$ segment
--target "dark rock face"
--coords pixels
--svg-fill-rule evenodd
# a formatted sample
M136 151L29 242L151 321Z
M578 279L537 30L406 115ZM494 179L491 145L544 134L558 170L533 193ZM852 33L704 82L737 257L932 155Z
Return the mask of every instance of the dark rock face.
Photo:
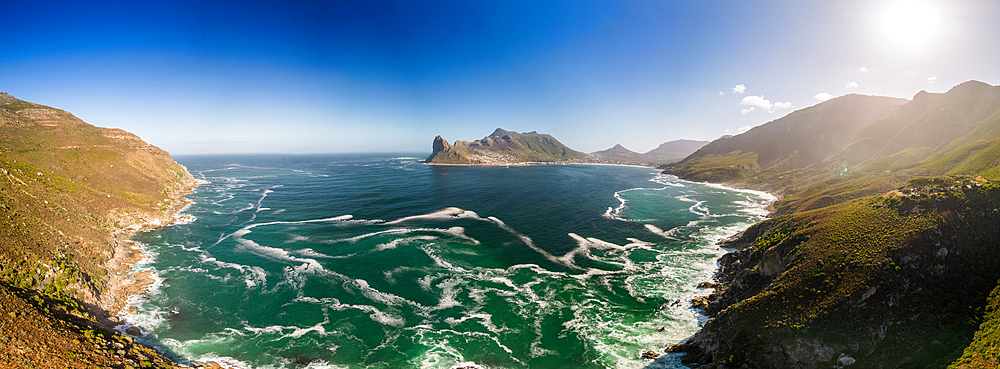
M432 144L432 154L424 162L429 163L468 164L472 162L471 161L466 154L457 149L451 145L439 135L435 137L435 138Z
M137 327L133 326L129 327L125 330L125 333L131 336L137 336L135 337L141 336L143 335L141 330Z
M439 135L435 137L432 146L432 156L440 152L448 150L452 148L450 144Z

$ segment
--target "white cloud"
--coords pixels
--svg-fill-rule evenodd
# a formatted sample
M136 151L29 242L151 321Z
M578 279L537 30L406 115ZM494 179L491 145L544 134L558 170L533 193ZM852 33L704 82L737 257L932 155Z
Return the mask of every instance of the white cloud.
M738 130L738 132L742 133L747 131L754 127L751 126L749 125L741 127Z
M859 72L864 73L869 73L869 69L865 67L860 67L859 70Z
M834 97L830 94L826 92L822 92L818 94L813 97L818 101L822 102L830 99Z
M723 96L726 94L722 91L720 91L718 92L719 96Z
M789 102L779 102L773 103L762 96L745 96L738 105L744 106L748 106L751 108L740 111L744 114L746 114L754 110L754 108L760 108L769 112L773 112L777 110L790 108L793 105Z
M745 115L755 110L754 106L749 108L741 110L741 114Z
M847 83L845 87L849 89L855 89L859 87L858 83L853 81L848 83Z
M747 96L742 99L739 105L752 106L760 107L765 109L769 109L772 105L770 101L763 98L763 96L755 96Z
M931 76L927 78L928 85L929 84L935 84L937 81L937 77L935 76Z
M732 93L737 93L742 94L745 92L746 88L747 87L743 84L739 84L732 88Z

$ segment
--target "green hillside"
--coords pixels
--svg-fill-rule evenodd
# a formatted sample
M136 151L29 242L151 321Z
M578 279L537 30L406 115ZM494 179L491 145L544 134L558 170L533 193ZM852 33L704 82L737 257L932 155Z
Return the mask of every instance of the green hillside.
M0 93L0 258L0 296L6 318L0 322L0 367L64 367L75 368L139 366L144 361L146 366L164 367L173 365L151 350L143 348L129 338L103 330L114 323L113 314L123 308L128 294L140 292L143 276L133 277L141 283L129 284L122 283L131 273L127 263L140 256L129 245L128 237L137 229L164 223L184 204L179 195L193 187L193 178L165 152L122 130L95 127L62 110L19 100L5 93Z
M717 292L699 303L715 316L695 337L677 349L689 352L685 360L719 368L851 367L870 368L942 368L952 363L966 367L994 367L1000 347L995 310L1000 298L994 291L1000 277L1000 185L997 181L1000 138L1000 88L975 81L964 83L943 94L920 93L911 101L899 106L895 100L858 96L831 100L753 129L771 134L744 134L717 140L665 171L688 179L718 181L773 191L782 198L775 206L775 217L752 227L728 246L738 249L722 258ZM783 132L789 138L775 138Z

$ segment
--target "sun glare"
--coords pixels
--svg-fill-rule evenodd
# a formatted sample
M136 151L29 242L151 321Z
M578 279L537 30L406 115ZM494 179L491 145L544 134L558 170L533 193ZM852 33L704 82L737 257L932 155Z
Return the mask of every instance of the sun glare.
M937 11L929 4L923 1L903 0L891 4L886 10L883 23L888 38L899 45L909 47L918 46L927 42L935 35L938 27Z

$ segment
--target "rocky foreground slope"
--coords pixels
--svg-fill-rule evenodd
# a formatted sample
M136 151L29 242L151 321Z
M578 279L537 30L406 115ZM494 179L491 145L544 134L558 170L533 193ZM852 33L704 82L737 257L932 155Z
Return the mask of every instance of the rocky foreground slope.
M179 196L195 186L193 177L164 151L123 130L94 127L65 111L20 100L0 92L0 368L80 368L109 367L123 368L184 367L169 361L159 353L135 343L132 338L106 329L116 324L115 313L125 308L128 295L143 292L149 276L132 274L128 264L141 256L128 239L136 230L168 224L185 201Z
M759 223L725 245L736 250L721 258L717 292L694 303L713 317L698 334L672 350L686 351L685 361L711 368L993 368L1000 367L1000 286L1000 87L970 80L942 94L920 92L910 102L871 96L849 95L798 111L737 136L720 139L664 170L683 178L765 189L781 196L772 219Z

